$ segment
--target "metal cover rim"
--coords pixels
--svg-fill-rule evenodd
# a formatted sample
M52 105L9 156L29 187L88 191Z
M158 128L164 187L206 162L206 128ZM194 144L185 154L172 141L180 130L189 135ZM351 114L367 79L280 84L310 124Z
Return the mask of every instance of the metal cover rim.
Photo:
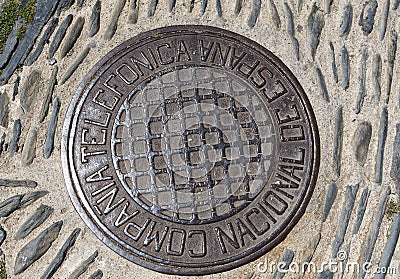
M144 267L160 272L168 274L185 275L203 275L221 272L236 268L255 260L269 251L285 239L287 235L301 218L304 213L312 195L318 175L320 157L320 149L318 129L314 114L306 94L297 79L284 63L272 53L264 47L253 41L243 36L230 31L210 26L197 25L174 26L155 29L138 35L132 38L118 46L111 51L97 63L85 77L79 86L69 106L65 119L62 134L61 155L64 176L69 194L75 208L85 223L103 243L123 257ZM138 251L136 256L130 254L125 251L121 245L111 241L101 228L96 223L87 211L88 205L82 207L86 202L77 193L73 181L77 181L75 175L71 170L68 145L72 139L71 132L75 108L81 98L81 94L89 84L91 79L95 76L97 71L113 57L130 46L134 45L147 38L160 36L165 33L178 33L183 31L196 33L209 32L217 34L223 37L241 41L245 45L254 47L263 55L272 61L273 63L283 74L299 95L306 112L312 133L313 142L312 147L312 164L309 179L306 183L308 189L297 211L292 214L291 219L285 228L270 242L255 252L245 256L231 263L230 262L213 266L194 268L195 267L188 268L174 267L158 262L149 261L144 254Z

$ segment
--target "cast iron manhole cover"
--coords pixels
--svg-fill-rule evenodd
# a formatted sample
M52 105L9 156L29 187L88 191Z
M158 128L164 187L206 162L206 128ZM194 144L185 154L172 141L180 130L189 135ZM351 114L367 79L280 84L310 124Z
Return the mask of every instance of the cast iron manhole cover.
M231 269L255 259L275 246L284 238L301 216L311 196L317 175L319 159L319 147L317 127L310 105L302 88L293 75L278 58L256 43L236 34L218 28L195 26L179 26L159 29L142 34L120 45L100 61L86 77L76 92L67 114L63 135L63 163L65 177L73 203L85 222L105 244L124 257L143 266L162 272L178 274L206 274Z

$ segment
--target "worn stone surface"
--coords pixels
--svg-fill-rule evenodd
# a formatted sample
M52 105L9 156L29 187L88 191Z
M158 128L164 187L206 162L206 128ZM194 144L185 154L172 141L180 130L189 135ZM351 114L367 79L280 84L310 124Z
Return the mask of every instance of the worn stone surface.
M377 104L379 103L381 95L381 78L382 64L381 57L379 54L375 54L374 58L373 59L373 65L372 72L374 87L375 94L374 99L374 103Z
M367 122L360 122L354 134L353 141L353 145L355 156L358 162L361 166L364 166L368 154L369 146L372 134L372 127L371 123Z
M364 102L364 100L366 93L366 71L367 49L365 46L362 50L361 66L360 73L360 83L359 92L357 100L357 102L355 110L356 113L360 113L361 110Z
M325 80L325 78L322 73L321 69L317 67L315 70L316 75L318 82L319 87L322 96L325 101L329 102L329 97L327 88Z
M44 156L45 158L49 158L53 151L54 147L54 139L57 126L58 119L58 115L60 108L60 102L59 97L56 97L53 102L53 109L48 128L46 140L44 150Z
M136 24L138 20L139 13L139 9L138 0L131 0L129 4L129 14L128 19L129 23ZM172 11L175 5L175 3L174 1L170 1L170 11Z
M270 0L268 1L269 7L269 14L270 22L275 29L278 30L279 30L281 26L281 22L279 14L275 3L274 0Z
M46 95L42 104L42 105L39 117L39 122L42 123L47 115L48 113L49 108L53 95L54 89L57 83L58 66L56 64L52 70L52 71L47 90Z
M333 76L335 82L338 83L339 80L337 70L336 59L335 54L335 50L332 42L329 42L330 51L331 57L331 65Z
M67 10L74 4L75 0L60 0L57 8L57 13L59 16L61 12Z
M293 18L293 14L291 9L287 3L286 2L284 3L287 19L288 23L287 24L287 31L291 39L293 50L294 48L295 55L297 60L300 60L299 48L299 44L297 39L295 36L295 31Z
M288 268L294 257L294 252L291 250L288 249L284 251L279 260L279 263L282 263L282 270L288 269ZM282 272L277 269L274 273L271 278L274 279L282 279L285 275L287 273L283 272Z
M319 11L315 3L314 4L310 14L307 21L307 35L309 43L309 46L311 50L311 54L314 60L315 56L316 50L319 44L319 38L320 36L325 23L323 12Z
M338 189L337 188L336 184L333 183L328 186L328 187L325 201L323 209L322 220L322 222L325 222L332 206L336 198Z
M89 26L89 37L94 37L92 36L96 35L100 28L100 24L101 6L101 1L99 0L97 0L94 6L93 5L92 13L90 17ZM132 20L133 15L132 17L131 13L129 17L132 23L135 23L133 19ZM132 1L131 0L131 5L136 2L136 0ZM137 20L137 12L136 14L136 22Z
M6 231L2 228L0 226L0 248L1 246L2 245L6 238Z
M86 48L80 53L76 59L70 66L66 71L62 77L60 81L60 85L63 85L72 75L76 70L78 67L84 60L89 53L90 49L90 46L86 46Z
M336 114L335 123L334 137L333 156L334 170L337 177L340 176L341 164L341 158L343 142L343 107L339 107Z
M16 96L18 95L19 87L21 78L19 77L21 76L17 76L17 77L14 83L12 98L12 101L14 101Z
M30 180L12 180L0 179L0 186L11 187L27 187L34 188L37 186L37 182Z
M21 202L23 195L16 195L5 200L0 203L0 217L7 217L16 210L20 207Z
M19 17L17 21L16 21L14 25L11 33L8 38L6 42L5 47L0 56L0 67L1 69L5 67L7 63L10 59L18 44L18 33L23 24L23 18Z
M389 14L390 4L390 0L386 0L383 13L381 19L380 18L379 29L379 37L381 41L384 39L387 27L388 16Z
M85 22L85 19L82 17L78 17L75 22L71 28L69 33L65 39L65 40L62 50L61 48L60 58L64 58L73 47L80 36Z
M29 132L24 145L24 149L23 149L21 162L23 166L28 166L32 164L34 159L36 156L36 152L37 134L37 130L34 126L33 128L31 128Z
M391 91L393 79L394 63L396 58L397 46L397 33L395 29L392 29L388 37L388 42L387 55L388 59L387 76L387 87L386 99L385 103L387 104L389 101L389 99Z
M350 71L350 65L349 54L347 49L345 45L343 45L341 53L342 74L342 87L343 89L347 89L349 87Z
M362 193L360 199L358 203L358 207L356 216L356 220L355 220L352 232L352 234L356 234L358 233L362 223L366 209L369 196L370 192L368 188L365 188Z
M248 26L252 28L254 27L260 14L261 6L261 0L253 0L252 6L252 10L250 16L248 20Z
M101 270L97 270L88 278L91 279L99 279L103 278L103 272Z
M106 40L110 40L114 35L117 29L118 20L123 8L124 8L126 1L127 0L118 0L116 4L110 21L107 27L104 37ZM149 9L149 17L150 15L150 7Z
M43 231L34 239L25 245L18 253L15 261L14 270L14 274L17 275L25 271L28 267L45 254L59 234L63 223L62 221L58 221Z
M53 58L54 55L58 49L61 43L64 38L67 31L67 30L72 22L73 18L73 14L69 14L62 22L59 27L52 41L51 42L49 49L49 53L48 58L49 59Z
M344 37L346 37L349 33L351 29L353 17L353 8L351 4L349 3L344 7L343 12L342 20L341 22L339 32L339 36Z
M369 0L364 3L361 14L360 15L359 23L358 23L361 27L364 35L368 35L372 32L375 21L375 17L377 8L379 3L375 0Z
M9 149L10 156L13 156L19 149L19 145L18 145L21 134L21 130L22 128L20 119L18 119L14 121L13 130L13 134Z
M0 155L3 153L6 136L6 133L3 133L0 139Z
M396 124L396 133L395 138L393 144L393 151L391 168L390 173L390 177L394 178L396 181L399 188L400 184L399 185L400 179L400 124Z
M376 157L375 172L375 182L381 185L382 181L383 162L385 146L386 142L388 126L388 114L387 107L384 107L382 110L379 129L378 142L378 148Z
M85 260L73 271L69 277L69 279L75 279L79 278L82 274L86 272L89 266L94 262L98 255L98 251L95 251L90 257Z
M7 94L5 93L0 93L0 126L6 128L8 127L9 115L9 98Z
M23 86L21 90L20 99L20 103L23 110L26 113L31 111L32 104L35 103L40 87L41 76L41 72L35 70L31 72L31 73L28 77Z
M47 191L39 191L35 192L29 192L23 195L21 200L20 205L21 208L25 208L33 203L39 199L45 196L50 192Z
M77 238L81 230L78 228L72 232L56 255L55 257L41 277L41 279L48 279L52 277L57 270L58 269L59 269L66 257L68 252L72 247L74 245Z
M333 279L333 275L334 275L332 271L328 270L326 270L322 272L317 275L315 279Z
M15 239L20 240L24 238L41 225L48 219L53 212L54 210L53 208L46 205L40 205L37 209L21 226L18 230L15 235Z

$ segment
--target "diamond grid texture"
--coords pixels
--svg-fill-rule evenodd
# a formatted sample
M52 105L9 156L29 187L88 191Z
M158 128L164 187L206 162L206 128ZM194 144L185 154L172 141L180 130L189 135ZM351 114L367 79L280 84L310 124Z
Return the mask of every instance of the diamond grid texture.
M272 125L265 105L250 87L233 75L214 68L198 67L190 67L172 71L157 77L130 94L121 107L114 124L112 144L114 166L121 181L133 198L147 210L158 216L179 222L190 223L211 222L234 214L246 206L260 191L269 175L270 168L272 164L275 145L275 136L272 131Z

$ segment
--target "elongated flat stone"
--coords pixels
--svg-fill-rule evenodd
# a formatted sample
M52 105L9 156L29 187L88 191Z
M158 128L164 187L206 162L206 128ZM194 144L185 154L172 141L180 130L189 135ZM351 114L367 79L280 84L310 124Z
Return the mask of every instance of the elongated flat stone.
M60 267L64 261L66 257L68 252L72 247L74 245L77 238L81 230L81 229L77 228L72 232L63 245L56 255L55 257L41 277L41 279L50 279L54 274Z
M360 75L360 84L359 93L356 106L355 111L356 114L360 112L362 108L364 102L364 98L366 94L366 68L367 52L367 48L365 47L363 47L362 52L362 57Z
M240 12L242 8L243 4L243 0L236 0L235 8L234 11L235 15L238 15Z
M129 4L129 8L128 21L129 23L136 24L138 20L139 10L138 0L131 0ZM175 6L175 0L171 0L173 1L170 1L170 4L169 9L171 13L172 11Z
M387 27L388 16L389 14L390 4L390 0L386 0L383 13L381 19L380 18L379 29L379 37L381 41L384 39Z
M7 235L5 230L1 227L0 228L0 246L2 245L6 238L6 234Z
M333 279L333 272L329 270L325 270L325 271L320 272L316 277L315 279Z
M322 218L322 222L325 222L333 204L336 198L338 189L335 183L333 183L329 185L328 188L324 205Z
M320 68L318 67L316 67L315 70L315 74L317 78L318 82L319 90L320 88L321 94L322 96L325 101L329 102L329 97L327 87L325 81L325 79Z
M387 107L384 107L382 111L378 139L378 148L376 157L375 174L375 182L379 184L383 183L382 182L382 178L383 162L385 145L387 136L388 122L388 114Z
M248 26L251 28L253 28L255 25L259 16L261 8L261 0L253 0L251 13L249 18L248 21Z
M55 53L58 49L62 41L65 37L67 30L72 22L73 18L73 14L69 14L62 22L59 27L49 47L49 52L48 59L54 58L53 57Z
M14 101L16 96L18 95L19 87L21 78L19 77L21 76L17 76L16 81L15 79L14 85L12 97L12 101Z
M36 11L33 20L27 25L25 35L21 40L17 48L9 62L0 77L0 83L2 84L6 83L20 64L22 64L30 52L37 38L40 34L43 27L51 17L55 10L57 5L57 1L38 0L36 4Z
M1 155L4 149L4 146L6 137L6 133L3 133L0 139L0 155Z
M334 80L337 84L339 80L338 78L337 67L336 63L335 50L332 42L329 43L329 44L331 56L331 66L334 79Z
M79 278L79 276L86 272L89 266L94 262L98 255L98 251L95 251L90 257L81 263L81 265L76 268L69 277L69 279L75 279Z
M53 18L49 24L49 25L45 31L38 44L37 47L34 52L30 55L25 64L28 66L32 65L35 62L42 52L44 47L48 42L50 37L53 33L58 24L59 20L58 18Z
M303 251L303 257L302 257L300 262L302 267L307 267L307 264L309 264L311 260L320 241L321 237L321 233L318 233L317 235L313 237L311 241L309 242L305 251ZM298 279L303 278L304 273L307 271L307 268L301 268L297 277Z
M23 18L19 17L16 22L15 22L12 30L8 37L3 50L0 56L0 67L1 69L5 67L7 63L10 59L18 44L18 33L24 22Z
M0 203L0 217L7 217L16 210L20 207L20 205L23 195L17 195L9 198Z
M349 87L350 71L350 64L349 55L346 47L343 45L341 53L342 74L342 87L343 89L347 89Z
M5 93L0 93L0 126L7 128L8 127L9 115L9 99L7 94Z
M21 90L20 99L20 103L22 108L25 113L27 113L31 111L32 104L35 103L40 87L41 76L41 72L37 71L38 70L33 70L28 77L23 86Z
M53 208L46 205L41 205L21 226L18 230L15 235L15 239L18 240L24 239L26 237L32 232L46 221L50 216L53 212L54 210Z
M72 75L78 67L84 60L89 53L91 48L89 47L91 46L86 46L73 63L71 64L62 77L60 81L60 85L63 85Z
M344 37L346 37L349 33L351 29L353 16L353 8L351 4L349 3L344 7L342 19L340 26L339 32L339 36Z
M118 0L118 1L115 6L110 22L104 35L104 37L106 40L110 40L114 35L117 29L118 24L118 20L121 13L126 3L126 0ZM150 15L150 7L149 9L149 17Z
M80 36L85 22L85 19L82 17L78 17L71 29L67 37L66 38L65 42L60 54L61 59L65 57L68 53L74 46L76 42Z
M375 246L379 233L383 217L385 212L387 200L390 193L390 189L388 186L383 192L380 199L379 206L372 219L365 241L362 241L363 245L361 248L360 254L358 262L361 266L366 263L370 262ZM359 278L364 278L366 274L366 270L361 268Z
M394 0L393 9L393 10L397 10L400 4L400 0Z
M338 178L340 175L341 163L341 159L343 140L343 108L339 107L336 114L335 124L334 137L333 156L334 170Z
M317 7L315 3L314 3L310 14L307 21L307 35L309 44L311 51L311 55L314 61L316 50L319 44L319 38L320 36L325 23L323 11L322 13Z
M90 17L89 24L89 37L94 37L92 36L96 35L100 28L100 24L101 6L101 1L99 0L97 0L94 6L93 5L92 13ZM134 0L130 2L136 2L136 0Z
M201 6L202 16L204 14L208 4L208 0L202 0L202 8Z
M37 186L37 182L30 180L12 180L0 179L0 186L11 187L27 187L34 188Z
M74 4L75 0L60 0L59 3L58 7L57 8L57 15L60 15L61 12L67 10Z
M39 199L43 197L49 193L48 191L39 191L35 192L31 192L24 195L23 196L21 200L20 208L25 208L33 203Z
M295 36L294 22L293 18L293 14L289 5L285 2L284 4L288 22L287 27L287 31L291 39L291 40L295 53L296 58L299 62L300 56L299 49L299 45L298 41Z
M217 15L220 17L222 17L222 9L221 0L216 0L216 7Z
M327 15L328 14L331 12L331 8L333 1L334 0L325 0L324 3L324 11Z
M388 54L387 52L388 57L387 78L387 91L385 103L388 104L391 91L393 76L394 63L396 58L397 46L397 37L398 37L397 33L395 29L391 29L388 40Z
M88 278L91 279L99 279L103 278L103 272L101 270L97 270Z
M58 115L60 108L60 101L58 96L54 99L53 104L53 109L49 124L44 150L44 157L48 159L51 155L53 151L54 147L54 139L57 126L58 119Z
M22 153L22 157L21 161L23 166L28 166L32 164L34 159L36 156L36 149L37 135L37 131L35 127L34 127L32 128L31 128L26 139Z
M55 65L52 71L47 90L45 98L42 105L39 117L39 123L42 123L47 115L48 113L49 107L52 99L55 86L57 83L58 66L56 65Z
M358 163L362 166L364 166L368 154L369 146L372 134L372 127L371 123L367 122L360 122L355 132L353 142L353 146L356 158Z
M279 260L279 262L282 266L281 270L283 270L288 269L288 268L294 257L294 253L292 250L286 249L281 256ZM276 269L274 273L271 278L274 279L282 279L286 273L282 272L277 269Z
M390 173L390 177L396 180L398 186L396 187L399 187L400 177L400 123L396 124L396 133L393 145L393 152L391 169Z
M154 16L158 3L158 0L151 0L150 4L149 5L148 12L147 16L148 14L148 17L150 17Z
M375 0L367 0L363 5L362 11L360 15L359 23L358 23L361 27L364 35L368 36L371 32L372 32L375 20L376 11L378 6L378 2Z
M77 0L77 5L78 7L82 7L84 0Z
M344 239L352 212L359 187L359 184L354 186L347 186L346 189L345 200L342 206L342 211L339 219L337 228L336 229L336 233L335 238L332 245L332 257L336 257L344 241Z
M270 0L268 1L269 7L269 16L271 25L277 30L279 30L281 26L281 22L279 14L276 6L274 0Z
M372 75L373 79L375 95L374 98L374 104L377 105L379 103L381 95L381 81L382 63L380 54L375 54L373 61Z
M35 239L31 241L22 248L17 255L15 262L14 271L14 275L18 275L24 271L32 264L44 255L48 250L51 246L53 242L57 239L60 231L64 222L60 221L55 223L39 234Z
M172 12L175 7L176 3L176 0L170 0L169 3L169 11ZM131 2L137 2L135 1L131 1L130 5L131 4L133 3ZM136 6L136 3L135 4Z
M12 156L19 150L19 146L18 145L21 134L21 128L22 130L20 118L14 121L13 132L13 136L10 144L9 149L10 156Z
M352 234L357 234L361 226L362 222L365 212L367 205L369 194L370 193L368 188L365 188L362 193L360 198L359 205L357 210L356 219L354 223Z

